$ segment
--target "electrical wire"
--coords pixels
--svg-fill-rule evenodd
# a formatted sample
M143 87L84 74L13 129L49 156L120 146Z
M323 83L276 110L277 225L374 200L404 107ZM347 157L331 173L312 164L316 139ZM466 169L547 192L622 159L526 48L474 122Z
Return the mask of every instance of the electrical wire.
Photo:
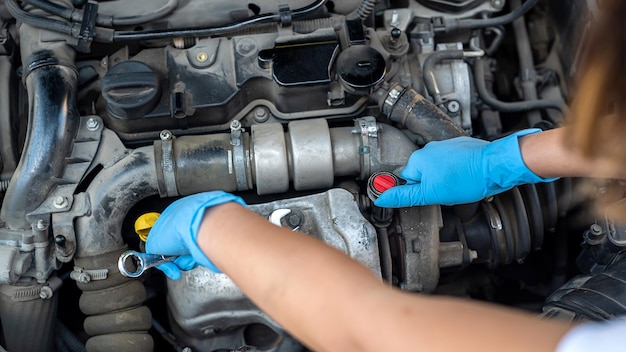
M214 27L189 28L166 30L134 31L119 31L113 34L113 40L116 42L122 42L147 40L168 39L178 37L195 37L204 36L221 35L238 31L252 25L271 22L280 22L283 18L283 14L278 13L274 14L257 15L244 20L230 23L222 26ZM295 18L304 16L322 7L328 0L320 0L310 5L290 12L291 17Z
M255 16L247 19L216 27L189 28L165 30L131 31L113 31L106 28L96 27L96 33L95 40L103 42L122 42L163 39L219 35L235 32L256 24L284 21L284 13L275 13ZM80 31L80 23L72 23L30 14L22 9L16 0L6 0L7 8L13 17L23 22L38 27L72 36L77 37ZM179 0L169 0L164 6L148 14L118 18L107 16L98 15L96 23L105 27L134 25L158 19L170 13L178 6ZM24 0L28 3L54 15L76 22L81 22L83 17L83 11L64 7L45 0ZM319 0L310 5L295 10L288 13L291 18L301 17L313 12L324 6L327 0Z

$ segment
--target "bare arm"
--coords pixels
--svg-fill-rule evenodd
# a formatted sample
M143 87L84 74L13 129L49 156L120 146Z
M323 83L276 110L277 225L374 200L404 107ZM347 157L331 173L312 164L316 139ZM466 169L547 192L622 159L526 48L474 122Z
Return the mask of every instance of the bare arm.
M585 158L575 151L568 148L564 142L566 135L571 132L569 127L564 127L535 134L524 136L519 139L521 153L526 166L539 176L547 178L554 177L593 177L626 179L626 175L622 169L624 168L616 167L610 160L590 160Z
M274 226L254 213L236 204L230 203L210 209L205 215L198 237L200 247L257 305L308 346L318 351L396 351L415 350L415 344L428 351L472 350L491 351L554 351L558 342L570 326L559 322L542 320L527 314L479 303L455 299L409 294L386 286L367 269L344 254L309 236Z

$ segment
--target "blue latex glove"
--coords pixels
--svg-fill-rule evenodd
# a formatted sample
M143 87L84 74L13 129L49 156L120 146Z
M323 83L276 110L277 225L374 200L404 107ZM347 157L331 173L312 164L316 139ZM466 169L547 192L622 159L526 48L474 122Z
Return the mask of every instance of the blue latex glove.
M492 142L468 137L459 137L447 140L428 143L423 149L415 151L411 156L406 166L401 173L401 177L406 180L407 184L389 189L374 202L376 206L394 208L436 204L451 205L471 203L505 191L522 184L554 181L556 178L546 179L538 176L528 169L522 158L518 138L522 136L539 132L539 129L526 129Z
M201 193L182 198L169 205L160 216L150 231L146 245L146 252L164 255L176 255L180 257L174 261L156 266L170 278L176 280L181 277L181 270L189 270L194 268L198 265L204 266L215 272L221 272L206 256L197 244L197 235L206 210L211 207L230 202L234 202L246 206L245 202L240 198L231 194L220 191Z

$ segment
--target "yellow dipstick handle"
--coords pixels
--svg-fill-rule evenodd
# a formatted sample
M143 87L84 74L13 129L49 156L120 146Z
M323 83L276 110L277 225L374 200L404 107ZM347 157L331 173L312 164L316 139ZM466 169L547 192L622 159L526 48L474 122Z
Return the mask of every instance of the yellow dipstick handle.
M141 241L146 242L150 230L160 215L160 213L154 212L150 212L139 216L135 222L134 227L135 231L141 240Z

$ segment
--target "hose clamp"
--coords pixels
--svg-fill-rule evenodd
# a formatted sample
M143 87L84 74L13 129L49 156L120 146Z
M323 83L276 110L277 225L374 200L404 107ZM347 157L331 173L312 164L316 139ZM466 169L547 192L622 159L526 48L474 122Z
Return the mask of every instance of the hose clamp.
M166 140L162 140L161 145L162 153L161 168L163 173L163 177L165 189L165 195L168 197L173 197L179 195L176 183L175 168L175 163L173 155L173 141L170 139Z
M245 166L244 145L242 135L243 130L239 121L237 120L233 120L230 125L231 134L230 135L230 143L232 146L232 160L234 167L235 177L237 185L237 189L240 191L249 190Z
M372 147L377 148L378 127L375 118L371 116L367 116L355 120L356 129L352 132L359 135L359 148L358 153L361 157L361 168L360 179L367 179L371 172L371 153Z

